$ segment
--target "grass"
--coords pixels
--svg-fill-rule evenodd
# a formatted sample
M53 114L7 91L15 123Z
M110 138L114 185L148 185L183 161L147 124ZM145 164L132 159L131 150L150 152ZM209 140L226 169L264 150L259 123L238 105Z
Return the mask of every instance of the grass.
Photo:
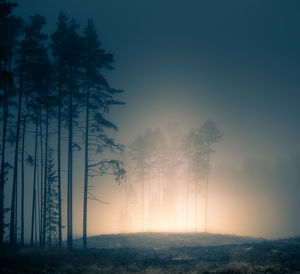
M145 247L141 246L136 248L129 247L113 248L90 248L85 250L77 249L70 251L66 249L47 249L24 247L16 247L12 248L8 244L0 248L0 273L295 273L300 272L300 238L294 238L285 240L253 242L238 244L189 246L175 247L169 246L162 248Z

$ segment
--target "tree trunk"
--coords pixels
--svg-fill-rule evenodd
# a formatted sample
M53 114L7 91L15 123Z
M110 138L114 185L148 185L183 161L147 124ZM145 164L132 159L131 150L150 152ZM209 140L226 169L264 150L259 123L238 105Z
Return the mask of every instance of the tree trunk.
M51 187L50 182L47 177L45 180L47 187L47 195L45 196L46 198L47 208L46 210L47 214L44 214L48 217L45 219L45 223L47 220L47 226L45 226L45 236L46 234L46 229L48 229L48 247L51 247L51 226L52 222L51 217ZM48 160L46 163L47 169L48 167Z
M4 225L5 227L4 220L4 194L5 174L5 157L6 137L7 128L8 112L8 89L5 89L4 92L3 114L3 118L2 137L2 145L1 166L1 172L0 177L1 175L0 182L0 220L0 244L2 244L4 239Z
M62 222L61 203L61 100L62 86L61 81L60 79L59 85L58 104L58 118L57 116L58 122L58 126L57 145L57 169L58 189L58 217L59 235L59 248L63 247L62 246ZM60 73L60 78L61 76L61 71Z
M145 182L144 175L143 173L142 184L142 232L146 231L145 230L145 225L144 227L145 219ZM144 171L143 172L144 174Z
M5 159L6 138L7 129L8 111L8 101L9 97L8 90L6 87L4 90L3 115L2 136L2 144L1 165L1 172L0 177L1 175L0 182L0 244L2 244L4 240L4 225L5 227L4 220L4 195L5 175L5 164L6 166Z
M44 169L44 188L43 193L44 197L43 202L43 219L42 224L43 222L43 227L42 232L43 230L42 242L43 244L41 245L45 246L46 242L46 230L47 214L49 214L49 212L47 212L47 208L48 198L49 193L47 191L47 180L48 172L47 174L48 168L48 137L49 119L49 115L48 104L46 101L46 122L45 143L45 157L44 164L45 162ZM47 102L48 98L46 98L46 100Z
M209 164L209 154L208 152L207 159L206 175L205 190L205 212L204 227L204 231L207 232L207 216L208 200L208 186Z
M83 248L87 248L87 209L88 189L88 161L89 141L89 91L89 79L88 81L86 99L86 120L85 139L85 165L84 184L84 191L83 218Z
M194 219L195 217L194 223L195 221L195 233L197 232L198 226L198 184L196 179L195 182L195 206Z
M21 188L21 245L24 245L24 203L25 203L24 199L25 181L25 160L24 156L25 150L25 139L26 129L27 115L24 115L23 122L22 142L21 161L21 173L22 171L21 180L22 185Z
M44 176L44 165L43 154L44 156L43 149L43 129L42 118L43 114L42 109L39 108L39 120L40 140L40 179L38 183L38 190L37 188L38 193L38 197L40 197L40 201L38 198L38 204L39 204L38 208L40 209L38 213L39 219L39 236L40 244L42 247L44 243L43 232L43 228L44 228L43 224L44 218L43 219L44 213L44 206L43 208L44 202L44 195L43 190L44 180L43 182ZM39 188L40 185L40 190Z
M72 170L73 164L72 166L73 156L73 94L72 87L70 88L69 101L69 115L68 120L69 118L68 129L69 133L68 142L68 190L67 209L68 207L67 214L68 227L67 236L67 244L69 249L72 249L73 245L72 228Z
M37 164L37 154L38 136L38 117L35 118L37 118L36 122L35 133L35 142L34 161L34 168L33 185L33 189L32 200L33 198L32 207L32 212L31 229L31 246L35 245L34 244L34 225L36 222L36 200L36 182ZM38 110L37 112L37 117L38 115Z
M190 175L189 177L190 169L190 159L188 159L187 173L186 188L186 196L185 217L186 228L187 232L189 228L189 206L190 190Z
M11 244L15 244L17 240L17 228L16 230L17 224L17 192L18 170L18 159L19 145L20 127L21 121L22 101L23 89L22 82L22 78L21 76L20 84L18 102L18 113L17 117L16 134L15 151L14 160L13 181L12 199L11 204L10 228L10 242Z

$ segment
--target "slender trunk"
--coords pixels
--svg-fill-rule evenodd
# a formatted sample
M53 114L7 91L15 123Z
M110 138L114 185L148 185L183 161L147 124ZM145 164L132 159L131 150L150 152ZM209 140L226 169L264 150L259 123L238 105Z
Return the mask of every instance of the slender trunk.
M44 242L43 234L44 236L43 230L44 226L43 225L44 217L43 219L44 213L43 209L44 211L43 203L44 205L44 200L43 185L46 183L43 181L44 177L43 175L44 169L44 165L43 154L44 156L43 149L43 129L42 118L43 116L42 109L39 109L40 115L39 113L39 118L40 138L40 179L38 185L39 186L40 184L40 189L38 189L38 197L40 197L40 201L38 201L39 213L39 235L40 245L43 246Z
M4 89L4 94L3 111L3 115L2 136L2 140L1 145L2 143L1 166L1 172L0 177L1 175L0 182L0 244L2 244L4 240L4 225L5 227L4 220L4 195L5 175L5 171L6 173L5 167L6 163L5 162L5 158L6 138L7 129L8 111L8 98L9 94L8 93L8 89Z
M12 199L11 204L10 228L10 242L11 244L15 244L17 240L17 206L16 208L17 200L17 192L18 170L18 162L19 142L20 130L21 118L22 104L23 86L22 82L22 78L21 76L20 83L18 102L18 112L17 117L16 134L15 151L14 160L13 181Z
M49 119L49 115L48 104L46 101L46 119L45 123L46 123L45 142L45 157L44 164L45 162L44 169L44 188L43 193L44 197L43 202L43 219L42 224L43 222L43 227L42 231L43 231L42 241L42 245L45 246L46 240L46 228L47 214L49 214L49 212L47 212L47 208L48 198L49 193L47 191L48 165L48 137ZM46 100L47 102L48 98L46 98Z
M149 159L149 169L148 180L148 184L147 191L148 189L147 197L148 195L147 200L148 207L147 216L147 222L146 220L147 226L146 228L149 232L150 226L151 228L150 221L151 204L151 193L150 189L151 175L151 164Z
M89 91L89 79L88 82L86 97L86 120L85 139L85 165L84 184L84 195L83 214L83 248L87 248L87 211L88 181L88 160L89 140Z
M186 181L186 192L185 207L185 215L184 213L185 217L185 228L187 232L188 230L188 181Z
M36 222L36 200L36 184L37 166L37 154L38 136L38 117L35 118L37 118L36 122L35 133L35 142L34 161L34 166L33 185L33 189L32 200L33 198L32 207L32 212L31 229L31 246L33 246L34 242L34 225ZM38 115L38 110L37 112L37 117Z
M58 126L57 145L57 165L58 165L57 169L58 189L58 221L59 237L58 242L59 240L59 248L63 247L62 246L62 222L61 203L61 100L62 86L61 81L60 79L59 85L58 104L58 118L57 116L58 122ZM61 76L61 71L60 74Z
M42 243L42 239L41 222L42 222L41 217L42 212L41 203L41 198L42 200L41 193L42 181L39 177L39 160L37 155L37 166L36 189L36 200L35 204L36 204L35 223L35 240L36 244L38 241L37 234L39 237L39 244L41 247ZM43 159L40 159L40 163L42 160Z
M207 232L207 200L208 184L208 177L206 177L205 188L205 209L204 224L204 232Z
M38 220L39 214L39 207L38 205L36 209L35 207L35 214L34 231L34 240L37 245L38 242L38 225L40 220ZM39 205L39 190L37 187L37 191L34 193L37 193L37 198L38 196L37 204L35 201L35 204ZM39 181L37 179L37 186L39 185ZM40 239L40 234L39 237Z
M194 214L195 222L194 220L195 224L195 232L197 232L197 228L198 222L197 223L198 218L197 214L198 216L198 187L197 180L195 180L195 210Z
M68 116L69 121L68 126L69 135L68 142L68 199L67 203L68 207L67 214L68 227L67 240L67 244L69 249L72 249L73 245L72 228L72 170L73 164L72 166L73 156L73 94L72 87L70 87L69 102L69 118Z
M205 214L204 227L204 231L207 232L207 218L208 202L208 185L209 169L209 152L207 156L208 157L207 162L206 172L206 176L205 180L206 178L205 194Z
M47 185L47 195L45 196L47 203L47 210L46 208L47 214L47 219L46 218L45 222L47 221L47 226L45 226L45 235L46 233L46 228L48 231L48 247L51 247L51 223L52 225L51 212L52 208L51 207L51 198L52 200L51 193L51 184L49 180L45 180L45 181ZM49 163L47 159L46 165L48 168Z
M186 230L190 229L189 228L189 199L190 189L189 184L190 186L189 178L190 178L189 174L190 170L190 159L188 159L187 175L186 188L186 206L185 208L186 210L185 214Z
M143 233L145 229L144 225L145 221L145 185L144 172L143 170L142 186L142 229Z
M22 186L21 187L21 244L24 245L24 204L25 200L24 202L25 178L25 154L25 143L26 125L27 115L24 115L23 122L22 142L21 161L21 174L22 172L21 182Z

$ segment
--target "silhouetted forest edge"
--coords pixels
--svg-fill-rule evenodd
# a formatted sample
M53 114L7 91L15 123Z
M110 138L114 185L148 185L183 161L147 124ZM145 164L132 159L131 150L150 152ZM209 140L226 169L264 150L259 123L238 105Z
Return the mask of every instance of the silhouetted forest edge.
M242 237L231 235L197 234L190 233L186 234L168 233L138 233L130 234L103 235L87 238L92 244L98 240L109 239L113 242L117 242L121 239L134 240L139 242L138 247L128 247L122 246L118 248L74 248L74 250L51 248L12 247L8 245L3 247L0 258L1 265L0 272L5 273L43 273L47 272L54 273L187 273L191 272L204 273L297 273L300 269L300 237L274 240L270 240ZM197 237L203 241L203 245L191 246L172 246L165 243L171 243L172 237L183 241L185 237L189 240ZM151 247L147 246L147 241L153 239L161 242L164 247L156 247L154 242ZM220 244L216 244L219 240Z

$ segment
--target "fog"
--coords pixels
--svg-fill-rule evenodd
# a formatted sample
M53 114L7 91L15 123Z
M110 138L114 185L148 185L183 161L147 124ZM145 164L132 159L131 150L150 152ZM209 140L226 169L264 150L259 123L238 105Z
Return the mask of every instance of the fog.
M245 156L238 162L231 158L232 162L228 161L228 154L222 154L222 147L226 137L216 146L216 151L211 160L211 167L209 179L207 232L271 238L284 237L299 235L299 221L297 217L298 197L298 185L300 156L295 156L288 158L278 158L270 160ZM108 197L111 205L105 206L90 202L91 214L96 218L90 218L90 235L98 235L100 229L102 233L137 232L145 231L198 232L204 232L204 197L202 193L198 202L197 216L195 219L195 193L190 194L188 220L185 215L186 205L186 175L184 170L177 171L175 177L166 177L163 183L173 185L165 194L163 205L159 207L159 202L152 204L150 213L147 205L144 212L146 216L144 230L142 226L142 197L141 182L132 179L132 170L128 169L128 180L120 186L112 185L104 186L105 179L99 180L99 187L96 192L100 197ZM152 199L156 198L158 183L154 177L151 181L152 193Z
M112 133L118 141L126 146L124 154L118 157L124 161L128 179L119 185L108 176L96 177L89 183L95 186L92 194L109 204L88 200L88 235L149 231L192 232L205 232L204 217L205 200L201 189L198 200L192 190L188 199L186 193L187 184L185 163L171 167L159 178L155 174L148 180L152 190L142 189L142 182L136 177L134 163L130 155L130 145L139 134L143 134L146 130L160 128L166 139L169 150L166 154L169 159L184 161L179 141L193 128L198 130L207 119L213 121L222 134L222 139L214 145L215 152L211 154L208 181L207 216L207 232L273 238L294 236L300 233L299 207L300 177L300 94L299 68L300 30L299 16L300 4L296 1L206 1L98 1L94 0L80 1L54 0L50 1L22 0L15 13L24 16L37 13L45 15L48 21L47 32L53 31L58 14L62 10L85 26L87 18L93 18L104 47L114 54L114 71L108 72L107 77L113 85L126 91L120 97L127 105L112 110L109 117L118 125L118 132ZM81 237L82 229L83 152L77 152L74 162L74 237ZM26 204L26 216L30 216L31 203ZM26 189L26 196L31 202L31 188ZM11 188L8 184L5 197L10 197ZM66 163L67 155L65 146L62 163ZM63 187L63 200L66 200L66 183ZM30 227L28 222L26 229L28 236ZM28 181L32 181L32 175L28 175ZM64 182L67 174L62 174ZM63 215L67 214L64 206Z

